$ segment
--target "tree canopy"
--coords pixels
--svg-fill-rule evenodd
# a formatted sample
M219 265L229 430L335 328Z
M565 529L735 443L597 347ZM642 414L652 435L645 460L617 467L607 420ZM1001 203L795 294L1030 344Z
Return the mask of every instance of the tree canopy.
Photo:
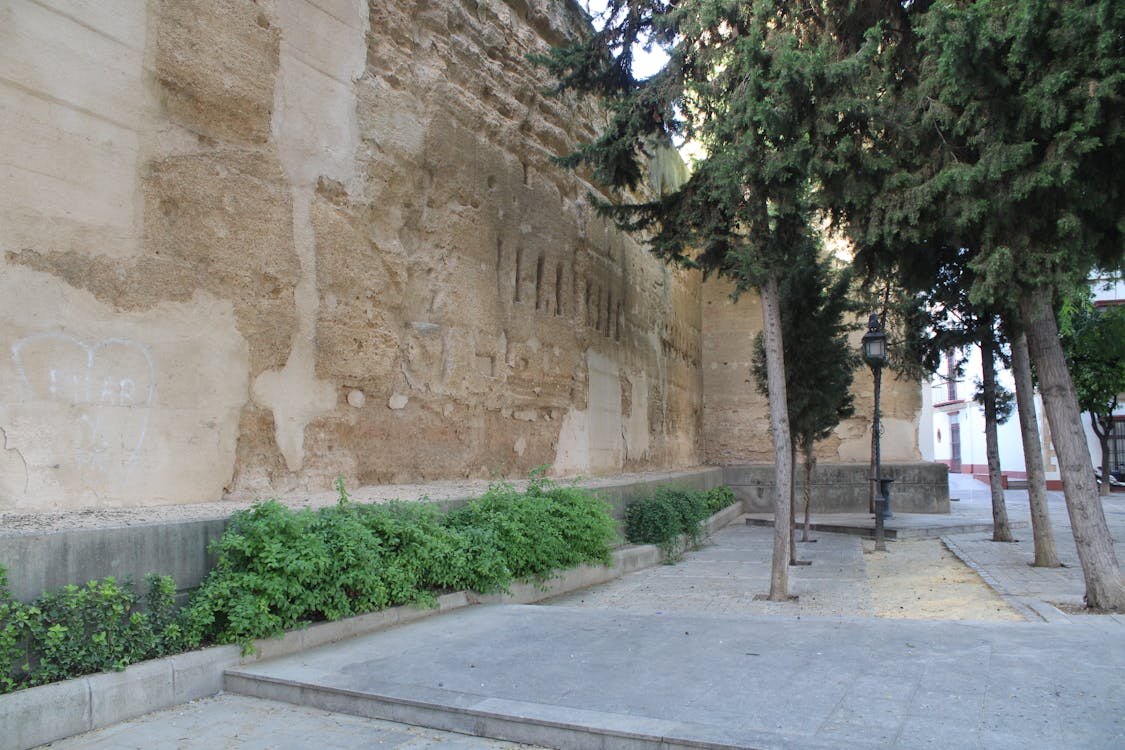
M1115 429L1114 413L1118 406L1120 395L1125 392L1125 306L1114 306L1099 310L1092 305L1089 299L1074 300L1063 308L1060 323L1063 346L1081 409L1090 414L1092 427L1101 444L1103 481L1102 494L1107 494L1109 487L1107 476L1115 467L1110 466L1109 439Z
M665 260L727 277L739 292L757 288L762 300L772 437L775 455L775 538L770 599L787 599L787 563L788 489L792 473L778 285L782 271L803 260L803 249L816 244L820 221L820 190L826 179L843 172L829 143L843 143L852 126L849 107L838 102L869 67L878 44L859 34L853 47L840 43L851 16L832 12L833 3L772 0L666 0L609 0L599 28L587 38L540 59L558 79L558 89L596 94L607 108L607 125L598 137L558 159L564 166L592 166L594 179L619 191L614 201L594 200L599 210L627 231L643 233L653 253ZM672 138L689 139L703 150L686 182L669 193L648 198L627 191L638 186L649 151ZM666 47L670 58L661 71L640 81L633 73L634 46L647 39Z
M626 230L643 233L658 257L725 276L741 291L757 287L762 299L777 484L790 476L778 279L819 232L824 215L851 238L868 273L911 290L936 289L944 272L970 283L967 298L982 317L1000 314L1023 326L1040 379L1091 604L1125 610L1125 585L1094 490L1077 402L1058 340L1053 298L1098 265L1119 265L1125 236L1125 203L1120 176L1125 156L1125 2L1106 0L609 0L599 28L584 39L542 58L562 89L596 94L606 107L607 125L596 139L559 158L564 165L593 167L594 179L620 191L614 201L598 201L599 209ZM687 182L667 194L645 197L636 191L648 152L672 138L690 139L704 149ZM670 60L657 74L640 80L633 72L633 48L649 41L667 48ZM789 517L780 497L774 499L776 524Z
M844 222L869 268L905 276L924 275L933 255L964 249L958 264L972 271L969 301L976 307L994 310L1025 331L1040 383L1091 605L1125 610L1125 584L1095 491L1077 400L1061 349L1054 309L1057 294L1084 280L1095 265L1119 266L1125 244L1125 211L1121 176L1125 153L1125 4L1111 0L938 0L931 3L904 3L906 23L878 60L883 89L871 107L868 135L874 157L851 195L834 195L834 217Z

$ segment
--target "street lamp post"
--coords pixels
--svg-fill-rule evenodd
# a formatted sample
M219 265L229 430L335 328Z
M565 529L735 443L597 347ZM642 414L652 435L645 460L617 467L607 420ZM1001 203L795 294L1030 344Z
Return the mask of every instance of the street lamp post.
M876 495L875 520L875 550L885 550L884 519L890 517L889 506L889 486L892 480L881 476L880 455L880 406L881 372L887 361L886 337L877 314L873 313L869 317L868 330L862 339L862 350L863 358L872 370L874 385L873 453L875 491Z

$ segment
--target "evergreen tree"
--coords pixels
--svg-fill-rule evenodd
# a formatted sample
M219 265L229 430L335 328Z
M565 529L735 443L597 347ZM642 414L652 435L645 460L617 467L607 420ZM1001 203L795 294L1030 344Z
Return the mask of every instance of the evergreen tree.
M864 186L851 196L837 194L836 216L845 218L862 252L909 267L937 246L972 248L964 262L975 272L969 294L974 305L1019 313L1039 379L1085 579L1088 605L1125 610L1125 581L1097 498L1077 400L1060 344L1054 303L1057 293L1084 279L1094 265L1116 266L1121 262L1125 218L1120 167L1125 157L1125 4L1113 0L942 0L932 3L904 3L906 23L886 54L882 82L892 82L871 110L878 115L870 120L871 169L858 177Z
M836 426L854 413L854 398L851 389L855 368L859 365L857 354L848 340L849 327L845 319L856 311L849 294L852 279L850 271L834 269L831 259L817 256L817 248L811 247L813 257L792 266L781 279L780 288L782 330L786 368L786 389L791 440L794 453L800 451L803 457L805 519L803 541L808 541L810 494L815 466L815 444L831 435ZM759 335L755 340L752 370L759 393L768 396L766 355L763 336ZM790 564L797 564L791 536ZM789 489L790 499L794 496L792 484Z
M830 13L831 4L777 0L609 0L599 29L584 40L541 59L558 79L558 89L594 93L608 109L608 123L598 138L559 160L567 166L590 165L595 181L620 190L618 202L598 204L624 230L643 233L656 256L732 280L738 292L756 289L762 300L771 429L775 460L775 530L769 599L788 599L787 534L792 466L780 313L779 280L784 270L800 260L802 248L814 242L818 223L818 190L826 181L846 171L826 144L843 142L852 126L848 105L838 100L867 69L876 44L850 16ZM626 191L640 183L646 154L670 137L690 139L704 149L686 184L650 201L634 202ZM661 71L643 81L636 78L632 66L634 45L648 41L667 47L670 59Z

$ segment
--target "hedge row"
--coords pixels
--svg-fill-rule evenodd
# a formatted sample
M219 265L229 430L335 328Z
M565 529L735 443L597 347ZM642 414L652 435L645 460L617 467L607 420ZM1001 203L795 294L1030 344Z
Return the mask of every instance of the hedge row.
M535 475L523 493L506 484L493 485L485 495L442 517L426 502L354 503L338 481L339 503L329 508L292 510L273 499L234 514L224 535L211 546L218 562L182 609L173 611L175 583L167 576L149 576L148 593L140 597L130 582L119 583L112 578L48 593L30 605L12 600L4 571L0 568L0 693L98 671L122 669L131 663L213 644L236 643L249 652L255 639L276 636L307 623L341 618L403 604L432 605L437 594L451 590L504 591L516 580L547 580L555 571L587 563L610 564L616 527L603 500L573 486L562 486Z
M625 536L630 543L657 544L665 554L666 561L673 562L679 558L685 548L699 545L703 535L702 523L712 515L734 503L733 491L729 487L721 486L708 491L697 491L679 488L661 488L651 497L635 501L627 505L625 515Z

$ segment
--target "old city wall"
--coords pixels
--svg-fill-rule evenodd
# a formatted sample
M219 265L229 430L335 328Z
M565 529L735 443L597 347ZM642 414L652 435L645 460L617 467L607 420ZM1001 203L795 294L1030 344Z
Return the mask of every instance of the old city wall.
M704 367L703 443L707 462L719 465L773 462L773 451L769 428L768 401L758 391L750 370L754 337L762 328L761 304L756 295L742 295L736 303L731 300L733 285L719 280L706 282L702 291ZM907 463L921 461L917 440L921 395L917 384L885 374L881 385L882 459L888 463ZM815 449L817 461L840 464L865 464L870 460L872 440L873 382L870 370L864 367L856 371L853 386L855 416L840 423L829 437L817 443ZM862 330L854 334L854 346L859 349Z
M669 270L590 213L583 200L590 186L548 160L590 133L597 114L583 102L543 98L541 76L525 57L580 31L578 6L562 0L324 0L90 3L61 0L13 0L0 7L0 443L0 511L196 502L237 494L325 489L338 474L359 483L516 474L549 463L560 473L600 473L694 465L702 459L701 309L698 277ZM654 164L652 190L682 176L675 162Z

